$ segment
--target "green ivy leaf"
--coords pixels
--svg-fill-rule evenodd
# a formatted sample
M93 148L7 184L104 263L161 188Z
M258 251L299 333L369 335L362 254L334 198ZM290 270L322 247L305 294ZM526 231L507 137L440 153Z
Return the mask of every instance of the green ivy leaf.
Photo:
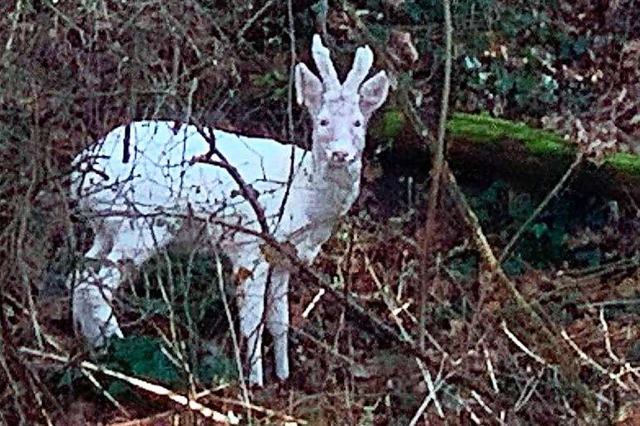
M548 230L548 226L544 223L537 223L533 225L532 225L530 229L531 231L537 239L539 239L544 235L546 234Z

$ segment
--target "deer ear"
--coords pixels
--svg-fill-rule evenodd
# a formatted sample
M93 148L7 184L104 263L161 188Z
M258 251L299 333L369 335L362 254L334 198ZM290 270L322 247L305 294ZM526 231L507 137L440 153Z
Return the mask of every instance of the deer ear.
M385 71L381 71L362 84L359 90L361 111L365 117L370 117L385 101L387 97L389 89L389 80Z
M309 70L307 66L302 62L295 67L295 84L298 104L304 104L308 109L312 115L316 115L321 105L323 92L323 85L319 78Z

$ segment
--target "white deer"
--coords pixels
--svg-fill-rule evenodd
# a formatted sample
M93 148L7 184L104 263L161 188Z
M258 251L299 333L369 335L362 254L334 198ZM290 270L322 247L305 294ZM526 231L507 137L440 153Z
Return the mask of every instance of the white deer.
M241 334L247 339L248 383L259 386L263 385L262 338L264 323L273 337L276 376L283 381L289 377L288 342L289 318L288 295L289 270L266 260L262 248L265 242L257 233L267 230L276 241L294 246L300 259L311 262L329 237L337 221L352 206L359 192L366 127L372 113L383 104L388 94L389 82L384 70L364 82L373 62L373 53L368 46L357 48L353 67L341 85L327 48L323 46L319 35L314 35L311 51L321 79L300 62L294 70L298 104L306 105L313 123L311 152L267 139L253 138L166 121L139 121L116 129L77 157L72 191L82 213L89 221L95 233L94 243L85 256L99 260L99 266L78 273L73 295L73 322L92 345L101 347L109 337L123 335L112 309L113 294L123 277L123 261L138 266L177 236L177 231L194 217L202 219L208 236L232 260L237 276L243 276L238 299ZM208 153L209 163L193 161ZM240 226L255 232L246 234Z

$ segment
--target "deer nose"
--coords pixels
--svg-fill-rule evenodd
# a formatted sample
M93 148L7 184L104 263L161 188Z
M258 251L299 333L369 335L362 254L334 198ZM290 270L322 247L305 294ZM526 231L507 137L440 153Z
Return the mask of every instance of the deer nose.
M342 163L346 162L348 157L348 153L344 151L334 151L331 155L332 162L333 161L337 163Z

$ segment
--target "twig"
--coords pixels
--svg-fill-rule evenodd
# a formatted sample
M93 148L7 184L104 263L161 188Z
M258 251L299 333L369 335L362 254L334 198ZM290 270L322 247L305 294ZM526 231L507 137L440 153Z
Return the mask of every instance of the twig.
M497 423L501 425L505 425L506 424L503 419L499 418L494 412L487 404L482 398L480 394L476 391L472 389L471 391L471 395L474 400L489 414L494 416Z
M476 215L471 208L460 188L455 177L451 171L445 157L442 166L442 173L448 194L452 199L461 216L472 231L472 238L484 261L488 264L491 274L489 282L496 278L501 283L507 287L519 306L528 314L552 346L562 348L563 342L550 329L548 325L520 293L513 282L507 277L500 265L484 233ZM417 134L429 140L429 131L420 118L405 92L405 96L400 96L398 100L401 108L406 111L410 122ZM370 45L374 45L374 40L364 24L356 15L352 7L347 5L344 9L356 23L357 27L364 33ZM558 351L558 357L563 358L563 365L570 365L570 360L564 359L567 355L567 351ZM393 66L381 51L382 57L389 68L393 70Z
M199 83L199 79L196 77L194 77L191 82L187 98L187 103L185 116L183 122L185 123L189 123L191 119L192 115L193 101L194 95L198 87Z
M563 270L564 275L576 279L580 277L592 279L598 278L604 275L612 274L624 271L624 270L635 269L640 266L640 256L635 255L635 256L617 261L595 266L579 269Z
M287 183L281 204L277 215L279 223L283 216L285 206L289 197L292 184L296 169L296 164L295 151L296 151L294 122L293 113L293 102L295 78L296 59L297 59L295 47L296 42L294 20L292 0L287 0L287 10L289 27L290 47L290 55L289 78L287 94L287 136L291 144L290 165Z
M493 365L491 361L490 355L485 343L482 344L483 349L483 353L485 357L487 368L488 373L491 381L492 387L495 393L497 394L501 391L500 390L498 386L494 370Z
M12 396L14 403L13 403L17 416L21 420L23 424L27 423L27 416L23 409L22 398L19 396L23 393L21 390L19 385L20 381L18 378L14 377L14 373L9 364L10 358L9 360L10 354L7 352L13 352L14 348L9 345L9 342L5 341L4 336L5 333L0 333L0 366L9 384L8 389L11 390L7 393ZM3 329L7 326L4 317L2 323ZM0 315L4 316L2 307L0 307Z
M501 324L503 331L511 341L530 357L542 365L547 366L548 364L544 359L525 346L508 328L504 319Z
M544 373L545 369L544 368L538 371L537 376L535 376L530 378L525 385L519 397L515 403L512 410L516 413L522 409L530 399L533 394L534 393L541 378Z
M404 310L395 303L395 299L388 296L388 292L384 288L370 262L369 256L366 253L364 254L365 266L369 274L376 285L386 305L400 332L402 337L408 341L414 341L402 323L402 321L397 315ZM429 333L425 332L426 337L427 337L432 345L440 352L446 356L447 354L437 340ZM413 318L408 310L407 313L414 323L416 322L414 316Z
M235 425L239 424L239 418L232 413L225 415L209 408L194 400L182 395L176 393L162 386L156 385L131 376L126 375L117 371L102 367L86 361L80 361L79 366L84 369L101 373L106 375L126 382L131 385L160 396L164 396L173 401L190 409L199 413L205 417L220 423ZM29 355L62 363L68 364L72 361L69 357L46 352L26 347L20 347L19 352Z
M326 292L323 288L321 288L308 305L303 312L302 315L303 318L307 318L310 313L314 308Z
M416 356L415 359L420 370L429 392L422 405L414 417L417 420L422 415L420 409L425 410L432 399L437 412L440 417L444 419L444 414L441 405L436 397L437 388L434 384L429 371L420 358ZM375 274L369 260L365 253L365 263L368 270L379 290L384 300L391 315L401 333L401 336L408 342L413 343L413 340L402 324L402 322L395 313L396 309L394 299L390 298ZM435 347L444 354L443 359L447 358L447 354L437 342L430 336L429 336ZM423 349L417 348L423 353Z
M515 299L520 308L526 312L549 342L552 345L558 348L557 356L563 360L562 365L570 365L570 360L566 358L569 354L565 351L562 351L562 341L551 330L548 325L519 291L514 283L505 273L497 259L483 231L476 214L472 210L466 198L460 189L452 172L447 170L448 189L450 194L456 203L461 215L472 231L472 236L481 256L488 267L491 275L487 283L488 285L495 279L506 286ZM554 324L550 324L552 328Z
M122 414L129 418L131 417L131 415L122 404L113 397L101 384L95 377L92 372L81 368L82 373L103 395L106 399L112 403Z
M200 135L206 140L211 150L203 156L197 157L190 161L209 164L220 167L226 170L236 183L243 197L250 205L254 211L261 229L264 234L269 234L269 227L265 219L264 209L257 199L257 195L251 186L246 183L236 168L228 162L224 155L216 148L216 142L212 132L206 132L199 124L197 128ZM214 160L210 158L215 155L221 160Z
M13 45L13 41L17 32L18 25L22 11L22 0L16 0L15 9L12 14L11 25L11 29L9 33L9 36L5 45L5 51L2 60L4 63L8 54L11 50Z
M363 366L353 359L346 355L342 353L337 349L327 344L301 329L296 330L296 335L297 334L308 340L334 357L348 365L352 368L358 368L364 370L364 366Z
M223 269L219 253L214 249L214 253L216 264L216 273L218 277L218 282L221 300L222 300L229 327L236 361L236 365L240 379L241 388L244 402L247 406L251 405L248 388L243 373L241 352L240 349L239 340L235 331L233 319L227 298L223 276ZM252 412L249 411L249 417Z
M453 27L449 0L443 0L445 35L445 55L444 76L439 124L436 145L432 149L431 187L430 185L426 222L423 229L420 262L420 291L419 336L419 347L425 351L425 334L427 310L426 305L428 283L427 278L427 262L435 232L436 214L439 203L440 190L444 166L444 150L450 91L452 60L452 47Z
M353 227L349 225L349 230L347 234L346 249L340 260L337 263L337 274L342 285L344 296L351 294L352 281L351 266L353 258L353 252L356 236ZM337 328L334 339L334 347L337 351L344 331L345 331L346 348L350 355L354 355L352 328L345 328L345 320L348 314L348 305L345 301L342 305ZM349 375L349 379L353 380L353 375ZM344 271L347 272L346 277ZM348 384L345 381L345 386ZM346 296L344 300L346 301Z
M608 327L604 314L604 309L601 307L599 311L599 317L601 325L605 338L605 346L609 355L613 361L617 363L621 361L618 356L613 352L611 344L610 335Z
M55 6L55 3L51 2L46 2L45 5L54 12L54 14L61 18L68 26L76 30L81 39L82 45L87 46L86 34L84 30L75 20L75 19L65 14Z
M274 4L275 0L268 0L252 17L248 19L243 27L239 31L236 38L239 42L243 42L244 33L255 23L260 16L266 12L266 10Z
M29 307L28 311L30 316L37 343L39 348L44 348L43 337L43 332L38 319L38 314L27 267L25 260L27 257L24 251L24 246L29 233L27 228L31 211L32 204L27 202L21 205L23 210L15 212L19 217L18 221L19 223L18 232L15 242L15 258L19 271L23 288L26 292L27 300ZM36 189L36 184L38 180L37 168L33 168L31 176L30 183L24 198L28 200L32 198Z
M261 413L267 416L279 418L288 424L292 423L296 424L305 425L309 423L306 420L297 418L268 408L253 404L222 397L211 395L207 398L213 400L226 404L241 406L241 407L249 409L253 411Z
M435 397L437 391L441 388L448 376L430 386L429 393L425 397L423 401L411 420L408 426L415 426L426 409L431 401L432 399L436 405L437 401ZM444 418L442 414L441 412L441 418Z
M583 161L584 155L582 152L578 152L574 161L551 191L546 195L544 199L537 207L534 211L520 227L505 247L498 260L500 264L504 263L511 255L513 249L522 235L528 228L531 224L547 206L552 199L560 192L569 178Z
M472 389L470 393L472 398L489 414L493 414L493 410L485 403L481 396L476 390Z
M611 373L592 358L590 357L578 347L578 345L571 339L566 330L562 329L561 331L561 335L577 353L582 360L602 374L605 375L615 382L625 391L629 391L630 389L619 377Z

